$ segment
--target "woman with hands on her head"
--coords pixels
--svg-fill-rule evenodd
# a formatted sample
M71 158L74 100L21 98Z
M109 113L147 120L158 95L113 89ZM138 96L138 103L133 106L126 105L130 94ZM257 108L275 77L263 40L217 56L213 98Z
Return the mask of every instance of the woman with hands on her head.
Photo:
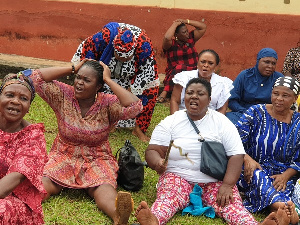
M272 104L263 104L255 105L248 109L241 118L236 125L243 143L246 153L244 160L244 170L238 183L241 191L245 194L244 206L251 212L256 212L268 207L272 211L276 211L280 208L287 206L287 211L291 220L291 224L298 224L299 219L295 210L295 206L291 200L294 185L300 170L300 161L299 157L300 151L300 142L299 138L300 126L300 114L290 109L293 104L296 100L300 90L299 83L293 77L281 77L276 80L273 86L271 97Z
M95 201L99 209L112 218L115 224L126 224L131 211L132 211L133 204L130 199L130 193L116 192L118 164L112 153L108 138L110 131L120 119L134 118L142 109L142 103L137 97L113 81L110 77L110 70L104 63L85 59L74 67L61 67L43 68L39 70L35 70L31 76L34 82L37 93L47 102L54 111L56 115L59 131L49 154L49 161L45 166L43 182L48 193L46 198L53 194L57 194L65 187L79 189L85 189L88 193ZM72 86L56 81L60 77L70 75L71 73L75 74L74 85ZM105 82L116 95L106 94L100 91ZM118 210L122 206L124 210ZM115 202L117 196L119 201Z
M175 74L184 71L188 71L196 69L198 60L198 54L195 45L198 40L205 34L206 29L206 25L202 22L186 19L187 20L178 19L174 21L165 34L162 47L165 55L167 59L167 66L165 71L164 88L162 92L158 98L157 97L157 102L161 103L165 101L167 97L171 94L173 90L174 84L172 80ZM195 29L189 32L187 25L193 26Z
M141 225L161 225L165 224L180 210L184 209L189 203L189 196L195 184L198 184L203 190L202 196L203 204L214 208L217 216L225 219L228 224L259 224L252 215L244 207L236 185L241 173L244 155L245 154L242 143L237 130L233 124L222 114L213 110L208 108L211 94L211 88L210 83L205 79L195 78L190 80L186 87L185 96L185 100L186 110L182 110L178 111L164 119L154 130L148 147L145 154L148 165L160 175L157 187L157 198L150 209L146 202L142 201L136 212L136 217ZM202 142L199 141L199 137L188 118L188 116L194 121L204 139L208 141L217 141L223 144L229 160L226 173L223 181L218 180L205 174L200 171L201 149ZM167 164L165 164L166 153L171 140L173 140L175 146L181 147L182 152L172 146ZM261 224L272 224L277 217L273 214Z
M42 177L44 166L47 161L46 143L44 135L44 128L43 124L31 124L23 118L28 112L35 95L35 90L31 80L21 73L16 74L9 74L4 77L0 89L0 224L44 224L42 207L41 202L43 197L46 193L42 181Z

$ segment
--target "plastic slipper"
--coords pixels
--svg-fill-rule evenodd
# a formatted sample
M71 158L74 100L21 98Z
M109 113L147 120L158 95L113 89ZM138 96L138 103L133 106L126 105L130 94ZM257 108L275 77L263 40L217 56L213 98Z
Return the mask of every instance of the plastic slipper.
M157 103L162 103L166 102L166 98L165 98L161 96L160 96L156 99Z
M119 221L118 225L126 225L128 224L128 220L132 211L133 211L134 207L134 203L130 193L128 192L119 191L117 195L116 202L116 210L119 217Z

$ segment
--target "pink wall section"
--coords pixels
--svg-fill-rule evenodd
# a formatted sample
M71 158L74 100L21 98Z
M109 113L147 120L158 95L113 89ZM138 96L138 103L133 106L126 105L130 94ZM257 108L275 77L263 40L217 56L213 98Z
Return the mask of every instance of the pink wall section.
M0 0L0 53L13 54L64 61L70 61L79 43L86 37L98 31L102 26L111 21L122 22L136 25L145 30L152 40L156 53L160 73L164 73L166 60L163 56L161 46L164 33L176 18L187 19L204 20L207 25L207 31L203 38L198 41L196 46L199 52L205 48L211 48L217 51L221 57L220 74L234 79L242 69L254 66L257 52L263 47L272 47L277 51L279 58L277 70L281 71L284 58L287 51L296 45L300 38L300 16L225 12L193 10L170 9L150 7L121 6L67 2L56 2L36 0Z

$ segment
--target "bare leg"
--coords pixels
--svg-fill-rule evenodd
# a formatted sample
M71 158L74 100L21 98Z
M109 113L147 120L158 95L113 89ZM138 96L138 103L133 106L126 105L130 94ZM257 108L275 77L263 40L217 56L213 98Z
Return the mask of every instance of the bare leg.
M295 209L295 205L292 201L288 201L286 206L285 209L286 213L290 219L290 223L293 225L297 225L299 221L299 217Z
M159 225L158 219L155 216L150 210L146 202L142 201L138 207L136 211L135 215L138 221L141 225Z
M108 184L104 184L102 185L97 187L91 188L88 189L88 194L93 198L94 198L98 208L102 211L112 219L114 223L114 225L125 224L127 225L127 220L125 223L124 220L124 214L120 215L120 212L116 210L117 205L122 211L121 213L126 212L124 213L128 214L128 210L130 212L127 218L128 221L128 219L132 210L133 210L133 203L131 200L131 196L128 192L130 200L126 199L128 197L122 198L125 196L123 195L119 195L113 186L112 186ZM116 202L117 195L123 202L119 203L119 199L117 203ZM124 221L119 221L122 220Z
M43 201L47 200L51 195L55 195L60 193L63 188L63 187L59 185L54 182L49 178L47 177L43 177L42 180L44 187L47 192L47 195L44 197Z
M149 142L150 140L150 138L144 134L138 125L136 124L135 128L133 129L132 134L138 137L141 141L145 142Z

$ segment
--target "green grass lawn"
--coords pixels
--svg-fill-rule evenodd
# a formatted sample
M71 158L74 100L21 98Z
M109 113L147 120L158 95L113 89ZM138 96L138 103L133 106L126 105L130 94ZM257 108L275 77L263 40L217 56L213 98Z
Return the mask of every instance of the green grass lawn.
M67 225L78 224L82 225L89 224L112 224L112 221L104 214L98 210L93 200L88 196L84 190L80 190L64 189L59 195L51 197L50 199L43 203L43 207L46 224L61 225L65 224ZM47 150L49 151L53 141L57 133L57 125L55 116L51 108L37 95L31 106L29 114L27 114L25 118L33 123L44 123L46 131ZM158 175L150 169L146 167L144 186L139 192L132 193L135 209L141 201L146 200L150 206L154 202L156 195L156 183L158 179ZM142 161L144 158L144 152L147 147L147 143L142 143L139 139L132 135L130 129L117 129L116 131L110 134L110 143L114 153L123 146L126 139L129 139L141 155ZM203 216L198 217L190 216L182 216L178 212L169 222L168 224L180 225L213 225L225 224L220 218L210 219ZM168 105L161 104L157 104L155 110L147 135L150 136L155 126L164 118L169 114L169 110ZM265 214L256 214L255 216L258 220L262 220L265 216ZM130 223L137 222L133 214L130 218ZM118 190L122 190L120 187Z

